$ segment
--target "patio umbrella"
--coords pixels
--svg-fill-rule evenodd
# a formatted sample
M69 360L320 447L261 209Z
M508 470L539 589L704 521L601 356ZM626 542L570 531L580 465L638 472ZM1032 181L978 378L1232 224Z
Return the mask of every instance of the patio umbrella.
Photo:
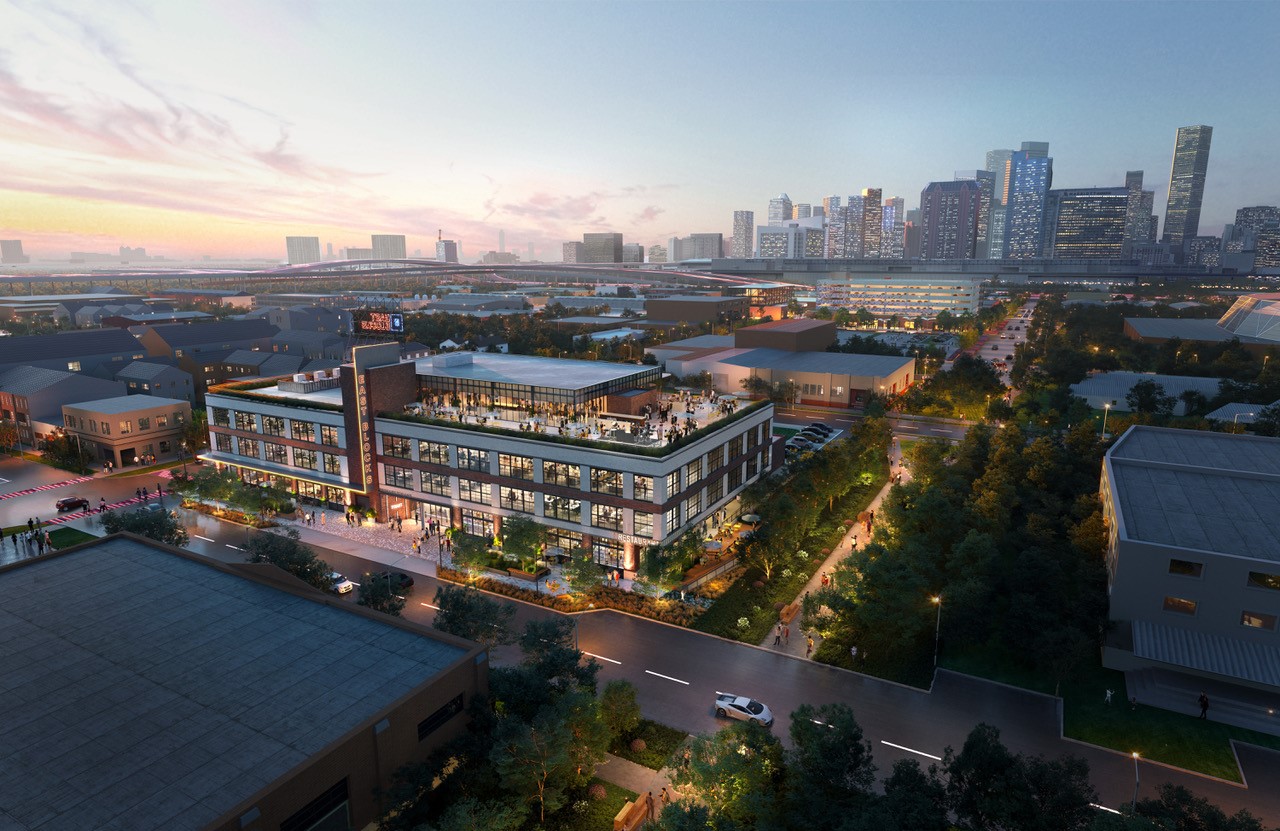
M740 521L745 524L756 524L761 522L761 516L754 514L745 514L740 517Z
M711 540L704 543L705 550L710 551L718 551L722 550L723 546L721 542L717 540Z

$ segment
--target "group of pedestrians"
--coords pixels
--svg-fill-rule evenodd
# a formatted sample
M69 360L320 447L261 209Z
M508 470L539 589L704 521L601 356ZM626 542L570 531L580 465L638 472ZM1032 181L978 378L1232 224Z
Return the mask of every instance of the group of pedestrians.
M9 541L13 548L15 553L25 552L25 556L32 556L39 555L52 550L49 533L38 518L27 518L27 531L23 531L19 528L9 535ZM0 528L0 549L2 549L5 541L4 531Z

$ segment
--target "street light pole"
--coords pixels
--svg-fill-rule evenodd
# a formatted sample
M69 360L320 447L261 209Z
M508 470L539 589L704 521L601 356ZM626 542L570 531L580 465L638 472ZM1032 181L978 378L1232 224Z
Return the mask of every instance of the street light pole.
M1132 806L1134 811L1136 811L1136 804L1140 783L1138 762L1141 755L1137 752L1133 752L1132 757L1134 762L1135 782L1135 787Z
M940 632L940 619L942 604L942 595L934 595L931 599L936 607L935 639L934 665L936 670L938 663Z
M1102 437L1105 441L1106 437L1106 427L1107 417L1109 414L1109 410L1112 404L1108 403L1104 405L1104 419L1102 427Z
M1246 415L1251 417L1256 414L1252 412L1247 412L1245 413L1236 413L1233 418L1233 433L1238 433L1238 420L1241 414Z

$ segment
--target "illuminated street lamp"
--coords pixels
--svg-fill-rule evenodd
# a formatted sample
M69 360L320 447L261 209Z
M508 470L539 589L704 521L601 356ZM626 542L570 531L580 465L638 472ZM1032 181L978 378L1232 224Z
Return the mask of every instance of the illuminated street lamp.
M942 604L942 595L936 595L931 598L932 603L936 606L935 641L934 666L936 671L938 663L940 632L940 619Z
M1112 405L1109 402L1104 405L1104 419L1102 427L1102 438L1105 440L1107 434L1106 429L1107 416L1109 415L1109 411Z
M1133 801L1133 808L1136 812L1136 802L1138 794L1140 782L1139 773L1139 766L1138 766L1140 754L1136 751L1131 754L1134 761L1135 783L1135 787Z
M1233 432L1238 432L1238 420L1241 414L1246 415L1252 417L1256 414L1253 412L1238 413L1234 414L1233 421Z

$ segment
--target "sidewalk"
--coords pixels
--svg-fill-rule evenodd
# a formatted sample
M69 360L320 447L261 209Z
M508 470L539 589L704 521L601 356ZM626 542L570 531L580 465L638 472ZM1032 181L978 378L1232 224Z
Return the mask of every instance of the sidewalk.
M844 536L794 600L801 605L805 596L822 588L822 574L834 575L836 566L859 545L870 541L870 536L862 526L855 523ZM771 630L758 645L770 650L801 658L806 657L805 627L803 608L789 624L790 634L781 644L774 645L775 631ZM890 467L891 478L869 504L866 510L876 512L893 484L891 474L901 471L902 481L909 481L910 475L903 465L901 442L896 438L891 443L890 456L892 460ZM821 638L814 632L815 651Z
M643 802L647 793L652 793L655 804L655 813L660 814L663 806L661 795L663 787L667 787L673 796L678 799L679 795L672 784L673 771L669 768L656 771L608 753L606 760L596 767L595 775L599 778L638 794L637 800Z

